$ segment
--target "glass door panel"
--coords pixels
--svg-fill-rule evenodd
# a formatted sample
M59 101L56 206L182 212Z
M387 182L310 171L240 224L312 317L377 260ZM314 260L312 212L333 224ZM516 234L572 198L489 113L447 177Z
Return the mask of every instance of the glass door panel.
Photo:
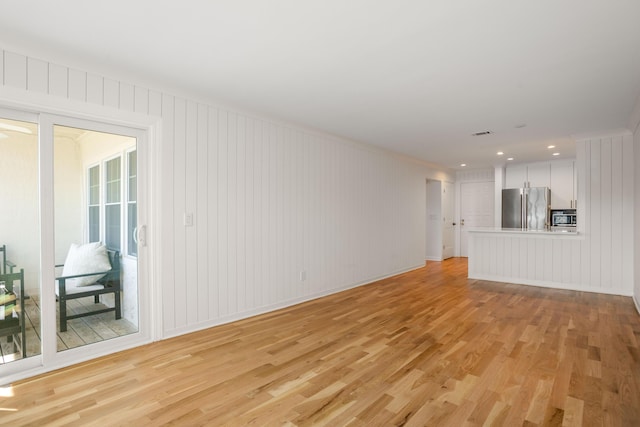
M57 302L56 318L57 348L58 352L139 332L138 275L136 228L137 220L136 200L137 142L136 137L68 126L54 125L53 133L54 147L54 177L56 292Z
M38 141L38 125L34 122L10 119L8 113L0 112L0 374L12 371L8 364L40 355L42 350L41 338L40 281L40 257Z

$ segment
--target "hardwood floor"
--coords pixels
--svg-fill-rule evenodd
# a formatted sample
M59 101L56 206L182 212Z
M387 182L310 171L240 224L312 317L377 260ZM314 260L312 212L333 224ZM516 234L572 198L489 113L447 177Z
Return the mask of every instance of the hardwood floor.
M451 259L442 263L430 262L425 268L268 314L145 346L19 382L0 393L0 425L151 425L300 426L315 425L344 426L582 425L640 426L640 318L630 298L470 280L466 279L466 259Z

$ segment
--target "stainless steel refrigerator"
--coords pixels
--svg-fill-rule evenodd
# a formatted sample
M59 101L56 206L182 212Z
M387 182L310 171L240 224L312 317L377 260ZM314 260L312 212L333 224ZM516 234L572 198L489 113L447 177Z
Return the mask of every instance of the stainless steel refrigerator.
M524 188L506 189L502 190L502 228L508 228L538 230L548 229L550 224L550 189L546 187L533 187L531 188Z

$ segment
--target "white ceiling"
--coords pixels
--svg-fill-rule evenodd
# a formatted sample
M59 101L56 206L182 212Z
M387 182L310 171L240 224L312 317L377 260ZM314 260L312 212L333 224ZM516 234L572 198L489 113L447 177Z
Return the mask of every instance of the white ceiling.
M114 0L99 2L80 0L3 0L0 16L0 43L6 48L26 49L54 62L81 66L110 76L135 78L134 82L190 94L222 104L274 117L359 141L369 143L457 169L462 161L472 168L490 166L502 161L495 155L499 149L519 162L551 159L547 145L554 142L563 157L575 155L571 135L626 127L640 92L640 0L550 0L528 1L500 0L199 0L166 1L148 0ZM472 132L491 130L492 136L472 137Z

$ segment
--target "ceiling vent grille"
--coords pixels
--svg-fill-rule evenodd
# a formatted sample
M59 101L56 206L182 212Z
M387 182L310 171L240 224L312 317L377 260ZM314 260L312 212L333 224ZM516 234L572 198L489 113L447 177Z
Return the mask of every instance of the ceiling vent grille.
M480 136L489 135L493 133L494 132L488 131L480 131L482 132L477 132L472 134L472 136Z

